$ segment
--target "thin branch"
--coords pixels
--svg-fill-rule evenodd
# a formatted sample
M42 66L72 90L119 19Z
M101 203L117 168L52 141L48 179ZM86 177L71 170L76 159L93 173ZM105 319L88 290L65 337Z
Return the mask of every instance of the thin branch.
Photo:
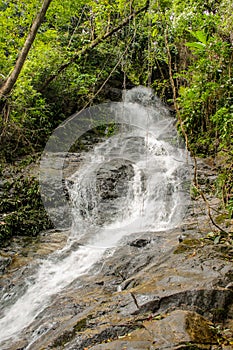
M219 231L224 233L227 234L227 232L218 225L214 220L211 212L211 208L209 202L206 197L203 191L202 191L198 182L197 171L197 161L195 155L192 155L192 157L194 161L194 185L196 188L198 192L201 196L206 205L207 211L209 218L212 223Z
M116 27L106 33L102 36L96 39L79 51L75 53L73 57L67 62L63 64L58 68L56 73L51 75L47 78L42 86L39 90L39 92L43 92L50 83L60 74L73 63L84 55L86 54L97 46L108 38L110 37L121 29L130 22L130 20L139 14L148 9L149 5L149 1L147 1L146 5L142 8L132 13L126 18Z
M111 77L114 72L117 68L121 62L123 58L127 52L132 41L133 41L134 37L132 37L130 41L126 47L126 48L122 54L121 55L115 66L113 67L112 71L111 71L106 79L94 95L84 106L78 113L73 115L74 116L70 118L66 121L65 121L63 125L66 125L66 123L69 123L72 118L76 118L77 116L78 115L89 106L102 90Z
M187 133L186 133L180 113L179 106L177 102L177 98L176 89L173 77L172 66L172 59L169 47L168 40L168 33L167 35L168 30L168 26L166 23L165 38L165 42L168 58L169 77L173 93L173 99L174 107L176 111L180 125L182 133L185 139L186 148L188 151L189 147L189 143Z
M167 52L168 57L169 75L171 85L173 93L173 99L174 105L178 119L181 129L183 135L185 139L186 147L187 151L188 150L190 149L189 144L188 136L185 130L182 118L180 113L179 106L177 102L177 98L175 85L173 77L172 68L172 59L169 47L168 38L168 26L166 23L165 38L165 44ZM224 229L223 229L217 224L215 222L211 213L211 208L209 203L203 191L202 191L198 182L197 171L197 163L196 158L194 154L191 154L192 159L193 157L194 163L194 185L198 191L206 205L208 216L213 225L221 232L228 234L227 233Z
M86 6L85 4L82 10L82 12L79 19L77 24L71 36L68 44L67 49L69 48L72 42L74 36L78 27L79 27L83 14L86 8Z

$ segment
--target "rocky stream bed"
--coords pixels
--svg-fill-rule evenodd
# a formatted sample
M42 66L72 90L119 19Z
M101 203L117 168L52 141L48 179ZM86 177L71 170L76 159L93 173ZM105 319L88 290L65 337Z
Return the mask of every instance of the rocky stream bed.
M48 349L85 350L90 349L95 350L192 349L233 349L233 249L230 241L223 238L215 239L219 235L214 226L210 224L203 201L197 196L188 209L186 217L179 228L158 232L136 233L121 240L119 247L107 249L101 259L93 266L89 272L71 283L68 287L52 297L51 301L29 326L22 331L17 340L7 345L3 349L15 350L26 349L37 350ZM11 301L15 290L30 273L34 265L65 245L70 232L51 230L42 233L36 238L14 238L10 245L0 250L0 292L6 303L9 295ZM215 173L207 161L199 161L199 181L203 187L215 180ZM210 194L209 198L211 207L218 215L220 201ZM228 221L228 232L232 231L232 222Z

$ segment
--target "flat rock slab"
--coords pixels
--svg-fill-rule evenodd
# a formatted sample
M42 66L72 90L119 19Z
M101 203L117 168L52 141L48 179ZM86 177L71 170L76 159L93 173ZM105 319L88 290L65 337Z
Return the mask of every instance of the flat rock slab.
M127 335L123 339L114 341L110 343L98 345L90 348L90 350L114 350L118 349L121 350L125 349L130 350L140 350L147 349L151 350L168 349L173 349L182 345L185 347L188 343L197 345L199 349L204 349L209 347L210 345L217 344L217 336L213 329L213 325L203 317L196 313L182 310L176 310L167 315L165 315L163 319L147 321L143 322L143 329L138 329Z
M137 350L174 349L186 349L186 343L197 344L199 349L214 349L215 339L209 321L221 322L228 318L232 319L231 307L233 300L233 293L231 286L233 275L233 267L231 262L225 260L225 246L211 244L190 237L179 244L177 238L181 232L176 230L162 233L139 233L122 241L122 245L116 249L107 251L101 260L93 267L88 275L81 276L65 289L58 294L53 296L53 301L34 321L27 329L23 330L17 342L13 340L3 350L16 350L20 349L35 350L56 350L113 349L126 350L133 349ZM9 275L1 278L2 282L7 276L10 288L10 282L20 282L27 271L18 269L10 272L12 263L6 269ZM30 259L35 256L41 257L41 243L28 251L25 258ZM63 244L63 239L54 232L54 243ZM42 240L46 248L48 236L44 236ZM31 340L32 333L36 336L35 340ZM8 292L13 292L11 287ZM229 322L226 328L230 328Z
M108 344L97 345L89 349L92 350L150 350L151 348L151 343L148 341L122 341L118 340Z

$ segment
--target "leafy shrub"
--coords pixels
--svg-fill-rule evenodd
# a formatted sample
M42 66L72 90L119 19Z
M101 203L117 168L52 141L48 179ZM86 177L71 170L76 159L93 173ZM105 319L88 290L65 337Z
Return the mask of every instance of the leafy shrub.
M44 208L40 197L38 181L33 177L26 177L20 176L14 180L4 182L1 193L2 197L0 208L0 215L1 219L0 226L0 244L1 244L11 237L16 235L35 236L42 230L53 227Z

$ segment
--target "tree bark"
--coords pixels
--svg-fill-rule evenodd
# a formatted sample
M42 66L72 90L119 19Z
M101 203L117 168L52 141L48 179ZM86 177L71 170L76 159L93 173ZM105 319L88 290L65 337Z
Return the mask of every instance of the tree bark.
M39 92L43 92L48 85L62 72L74 62L82 56L89 52L90 51L112 35L117 32L130 22L130 20L139 14L148 9L149 5L149 0L145 3L147 4L142 8L132 13L126 18L116 27L112 29L106 33L102 36L97 38L88 45L79 51L75 53L73 57L67 62L63 64L58 68L56 73L51 75L47 78L42 86L39 90Z
M23 67L31 47L33 43L39 28L41 25L43 21L48 8L52 0L44 0L41 8L35 19L32 24L29 32L25 42L21 51L19 54L18 58L17 58L15 66L13 70L4 82L0 88L0 99L9 95L13 88Z

